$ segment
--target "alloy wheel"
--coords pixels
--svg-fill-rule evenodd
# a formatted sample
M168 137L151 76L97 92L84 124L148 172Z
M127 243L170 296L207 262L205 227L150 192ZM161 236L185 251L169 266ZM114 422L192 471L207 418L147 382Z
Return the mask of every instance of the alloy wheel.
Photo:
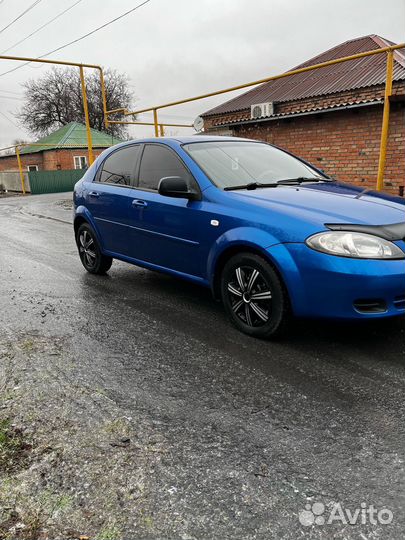
M83 262L85 265L91 268L95 266L97 257L97 254L95 250L95 244L93 238L88 230L83 230L79 236L79 252Z
M251 327L259 327L264 325L268 322L271 313L272 295L270 287L263 274L255 268L248 266L239 266L234 271L227 285L227 289L232 309L236 316L245 324Z

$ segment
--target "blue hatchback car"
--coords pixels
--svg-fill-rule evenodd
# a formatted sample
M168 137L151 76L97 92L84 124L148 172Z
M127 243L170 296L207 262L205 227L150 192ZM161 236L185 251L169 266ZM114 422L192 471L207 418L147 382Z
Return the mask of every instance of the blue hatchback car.
M336 182L313 166L283 150L264 142L228 137L193 136L129 141L104 151L74 187L74 232L81 260L88 273L102 274L108 271L114 258L147 268L168 273L211 288L215 298L221 299L230 319L242 332L259 337L274 337L284 329L291 316L342 319L370 319L405 314L405 200Z

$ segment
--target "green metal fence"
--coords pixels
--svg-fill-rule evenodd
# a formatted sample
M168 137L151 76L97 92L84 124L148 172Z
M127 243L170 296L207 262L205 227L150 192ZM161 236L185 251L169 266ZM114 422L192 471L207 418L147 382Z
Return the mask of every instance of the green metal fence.
M31 194L37 194L52 193L72 191L75 184L84 174L86 170L80 169L76 170L67 170L45 171L32 171L28 173L31 191Z

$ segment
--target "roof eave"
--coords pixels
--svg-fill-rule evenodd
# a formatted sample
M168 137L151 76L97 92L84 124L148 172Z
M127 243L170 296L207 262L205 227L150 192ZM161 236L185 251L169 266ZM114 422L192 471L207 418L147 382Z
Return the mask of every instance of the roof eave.
M87 150L89 146L80 145L76 145L78 146L70 146L66 147L62 146L58 146L47 148L30 149L29 146L25 149L20 150L20 154L23 155L50 151L61 150ZM101 149L99 148L105 149L110 147L112 145L92 145L93 150L94 149L96 148Z
M269 117L263 117L255 119L249 119L229 122L213 125L212 129L218 128L231 127L242 125L253 124L299 117L326 113L358 108L370 106L383 105L383 100L377 100L368 102L328 108L309 111L297 112L280 115L276 115Z

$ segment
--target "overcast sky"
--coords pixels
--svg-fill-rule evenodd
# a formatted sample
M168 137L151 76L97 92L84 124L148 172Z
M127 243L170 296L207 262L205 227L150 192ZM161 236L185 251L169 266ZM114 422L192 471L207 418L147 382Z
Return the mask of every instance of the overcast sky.
M346 40L373 33L397 42L405 41L405 0L153 0L126 17L80 42L52 55L55 59L98 64L127 73L138 100L136 109L188 97L280 73ZM74 8L43 30L6 53L9 55L37 57L80 36L137 5L142 0L81 0ZM14 113L23 105L21 84L28 79L39 77L50 67L32 64L0 78L0 147L4 147L16 138L30 138L19 125ZM78 0L41 0L33 9L0 35L0 52L5 50ZM166 110L162 118L174 122L191 120L200 113L232 96L228 95ZM34 0L0 0L0 30L31 5ZM133 138L153 134L150 128L133 127L130 132ZM1 60L0 73L17 66L16 62ZM175 133L187 133L182 129L175 129Z

